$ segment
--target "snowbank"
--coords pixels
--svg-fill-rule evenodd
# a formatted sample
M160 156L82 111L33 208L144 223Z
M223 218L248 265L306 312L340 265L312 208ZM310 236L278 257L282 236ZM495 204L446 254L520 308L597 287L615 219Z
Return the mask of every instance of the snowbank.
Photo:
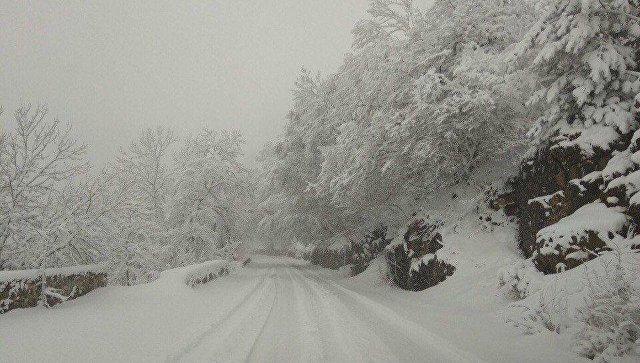
M204 284L219 277L224 276L242 267L240 263L236 261L220 260L213 260L198 264L189 266L180 271L184 274L184 280L187 285L193 287Z
M627 250L624 252L608 252L571 270L557 274L543 276L536 279L535 289L523 300L513 304L507 316L508 321L528 334L546 334L549 330L572 342L577 353L593 359L599 357L601 361L611 361L616 357L627 355L630 362L640 357L640 351L633 352L634 341L640 331L640 280L636 278L640 272L640 255Z
M101 273L105 271L106 265L102 264L93 264L89 265L81 265L68 267L52 268L38 269L20 270L0 271L0 282L5 282L22 279L36 279L43 275L49 276L60 275L72 275L90 273Z

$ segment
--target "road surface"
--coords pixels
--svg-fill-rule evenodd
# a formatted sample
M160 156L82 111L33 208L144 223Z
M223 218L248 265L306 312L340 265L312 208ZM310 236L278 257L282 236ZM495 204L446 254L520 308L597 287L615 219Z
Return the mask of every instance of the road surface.
M238 284L250 286L245 294L234 297L236 301L223 304L230 307L227 312L209 322L208 327L197 334L167 357L166 362L476 362L480 361L427 329L397 314L389 308L340 284L317 269L287 259L269 258L263 257L252 263L240 273Z
M380 274L373 268L354 278L342 278L341 273L310 265L306 262L287 258L255 256L252 263L230 275L193 288L184 283L191 266L164 271L159 278L151 283L128 287L112 286L98 289L80 298L51 308L16 309L0 316L0 362L278 362L479 362L481 358L489 362L584 362L550 335L523 335L517 328L506 325L502 310L509 304L495 289L495 270L452 280L420 293L411 292L380 285Z

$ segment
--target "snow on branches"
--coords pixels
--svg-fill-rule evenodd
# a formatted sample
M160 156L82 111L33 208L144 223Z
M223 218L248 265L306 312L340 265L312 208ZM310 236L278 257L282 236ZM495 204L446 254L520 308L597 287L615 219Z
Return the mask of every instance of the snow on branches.
M499 154L510 152L524 141L523 135L527 124L537 114L523 106L534 83L528 71L510 71L506 53L533 20L533 9L523 2L485 1L438 1L427 11L418 9L412 1L373 0L370 7L370 17L354 27L354 47L336 72L325 78L317 78L304 71L296 85L295 102L283 135L265 160L269 184L264 186L264 206L278 212L262 219L263 226L277 229L277 220L290 220L296 227L306 225L295 237L305 242L326 239L348 228L362 232L382 221L404 220L415 199L447 186L466 181L476 168Z
M84 148L72 135L70 126L65 126L55 119L49 120L45 106L32 107L27 105L19 108L15 114L15 124L0 136L0 269L40 268L100 262L109 264L110 278L113 282L128 285L148 281L157 276L157 271L218 256L230 257L248 232L242 227L248 219L248 209L252 196L249 172L243 169L237 159L240 155L242 142L239 134L231 132L218 133L207 130L185 142L172 161L171 156L177 140L172 131L160 128L147 130L102 171L87 173L88 165L84 158Z
M547 106L544 114L530 133L539 139L565 124L587 128L597 124L615 129L624 134L636 128L633 113L633 99L640 90L640 81L636 74L638 67L638 39L640 35L640 23L638 19L640 4L637 0L563 0L549 5L545 13L532 28L520 43L517 52L518 56L533 55L532 66L538 73L541 87L528 102L545 102Z

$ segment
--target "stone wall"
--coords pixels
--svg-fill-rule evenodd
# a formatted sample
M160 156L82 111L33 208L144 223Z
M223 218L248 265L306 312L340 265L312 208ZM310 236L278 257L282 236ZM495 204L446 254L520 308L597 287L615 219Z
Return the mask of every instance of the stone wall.
M186 271L185 276L185 283L191 287L196 287L207 283L220 277L228 275L233 271L234 271L249 264L252 261L248 258L242 261L218 260L214 260L195 265L185 267Z
M97 288L107 286L107 274L101 265L90 265L56 269L12 271L0 271L0 314L16 309L34 307L40 305L50 307L65 301L72 300Z

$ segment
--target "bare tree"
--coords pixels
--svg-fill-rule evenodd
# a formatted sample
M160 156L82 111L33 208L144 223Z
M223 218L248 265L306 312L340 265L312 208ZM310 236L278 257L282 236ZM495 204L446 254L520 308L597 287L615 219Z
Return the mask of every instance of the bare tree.
M160 220L164 218L163 208L168 190L170 186L170 170L167 164L168 152L170 148L177 140L172 129L157 128L144 130L142 136L133 142L127 150L123 150L117 160L116 169L124 176L130 179L132 191L146 206L153 215Z
M58 119L48 120L46 106L40 105L36 107L24 105L17 109L14 115L15 128L2 136L0 143L0 267L8 265L11 257L7 250L10 244L12 253L27 250L37 240L45 240L49 237L41 233L42 227L51 223L44 220L44 211L50 209L52 198L55 198L56 191L74 177L84 172L87 166L83 159L85 152L85 146L80 144L71 135L71 125L62 126Z

